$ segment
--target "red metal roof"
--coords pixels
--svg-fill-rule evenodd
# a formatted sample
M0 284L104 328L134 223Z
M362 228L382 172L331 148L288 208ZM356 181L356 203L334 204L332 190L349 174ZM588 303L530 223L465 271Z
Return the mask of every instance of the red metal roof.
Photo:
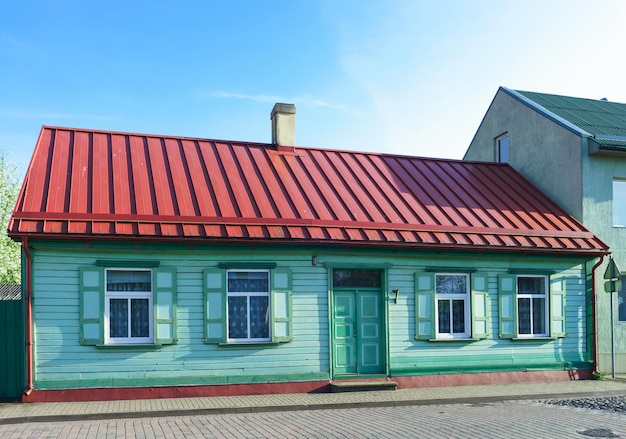
M276 145L52 127L43 126L9 228L11 237L173 240L354 244L427 248L512 250L598 254L607 252L608 247L534 187L510 166L497 163L483 163L310 148L283 148Z

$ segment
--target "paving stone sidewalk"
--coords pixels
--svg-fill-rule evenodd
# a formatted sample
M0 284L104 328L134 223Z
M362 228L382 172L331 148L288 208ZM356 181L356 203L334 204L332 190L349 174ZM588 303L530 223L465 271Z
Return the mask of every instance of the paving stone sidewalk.
M313 410L335 408L378 407L463 403L475 403L514 400L569 398L601 396L626 395L626 380L611 379L602 381L595 380L504 384L406 389L381 391L334 393L288 394L160 399L56 403L24 403L0 404L0 425L31 422L43 422L176 416L302 410Z

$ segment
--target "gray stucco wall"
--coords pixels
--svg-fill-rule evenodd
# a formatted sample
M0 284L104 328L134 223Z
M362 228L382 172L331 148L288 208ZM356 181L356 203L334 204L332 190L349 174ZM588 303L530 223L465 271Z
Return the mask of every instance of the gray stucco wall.
M613 198L612 187L613 179L617 178L626 179L626 156L617 156L587 155L585 150L583 169L584 180L583 188L584 224L610 246L611 254L621 272L626 274L626 227L613 227L613 215L612 202ZM598 330L598 347L600 358L600 369L606 372L610 372L612 367L611 352L611 294L605 293L603 276L608 262L608 258L597 270L596 275ZM613 318L616 356L615 361L615 367L616 373L626 373L626 322L619 322L619 294L613 294ZM622 288L626 288L624 281Z
M509 163L536 186L561 206L566 211L581 220L583 215L582 196L582 178L581 137L571 132L515 99L503 90L499 90L491 104L465 155L464 160L481 161L496 161L495 138L507 132L509 137Z

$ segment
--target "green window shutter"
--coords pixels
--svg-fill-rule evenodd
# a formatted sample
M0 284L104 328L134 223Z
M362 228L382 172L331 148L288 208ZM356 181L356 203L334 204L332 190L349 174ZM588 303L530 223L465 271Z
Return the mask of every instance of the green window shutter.
M416 339L426 340L435 338L435 330L436 326L435 315L435 296L434 273L426 272L417 272L415 275L415 321Z
M79 267L80 308L80 343L86 345L95 345L104 343L104 330L103 326L104 302L104 272L103 268L90 266L91 267Z
M272 341L277 342L288 342L293 339L292 312L292 275L291 270L284 268L271 269L271 287Z
M516 275L502 274L499 277L499 315L500 319L499 323L500 333L500 338L513 338L517 337L517 314Z
M204 343L221 343L226 341L226 270L219 268L208 268L203 271L204 295L205 336Z
M483 339L489 337L489 317L488 298L489 294L488 289L488 275L485 273L475 273L471 275L471 309L470 307L472 330L472 338Z
M173 344L177 342L177 329L176 325L177 309L177 284L176 269L172 267L162 267L153 269L154 277L154 344Z
M566 311L566 278L561 275L554 275L550 277L550 296L549 300L550 318L550 337L566 337L566 331L565 321Z

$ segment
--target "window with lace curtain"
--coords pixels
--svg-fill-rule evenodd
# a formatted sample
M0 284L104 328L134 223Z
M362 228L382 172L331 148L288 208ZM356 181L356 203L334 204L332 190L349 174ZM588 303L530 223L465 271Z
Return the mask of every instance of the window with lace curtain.
M227 270L227 317L228 341L239 341L243 342L256 341L263 342L270 341L270 270Z
M105 269L105 343L135 344L151 343L153 339L152 274L151 269Z
M547 309L548 302L547 297L547 281L546 276L518 276L517 281L517 290L518 330L519 336L548 336Z
M435 277L435 292L437 319L437 338L464 338L469 337L470 332L469 325L469 274L437 274Z

